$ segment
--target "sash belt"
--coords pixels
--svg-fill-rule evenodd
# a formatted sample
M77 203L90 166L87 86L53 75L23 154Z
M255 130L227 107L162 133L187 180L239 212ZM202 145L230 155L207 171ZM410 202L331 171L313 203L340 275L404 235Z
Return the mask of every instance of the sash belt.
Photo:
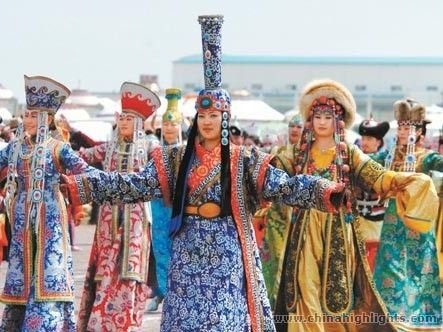
M185 206L184 211L186 215L197 215L207 219L215 218L219 216L221 212L221 208L217 203L213 202L208 202L202 204L198 206L194 206L190 205Z

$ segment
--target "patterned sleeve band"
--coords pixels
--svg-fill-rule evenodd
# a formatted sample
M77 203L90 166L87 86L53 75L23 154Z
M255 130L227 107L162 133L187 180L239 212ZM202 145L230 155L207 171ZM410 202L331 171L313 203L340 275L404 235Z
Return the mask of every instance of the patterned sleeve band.
M92 201L92 198L86 178L86 175L82 174L83 175L76 175L68 176L64 178L68 190L70 203L73 205L79 205L86 204Z
M332 182L326 179L319 179L316 184L315 189L316 204L315 208L319 210L324 212L337 213L339 208L342 204L344 198L344 194L343 189L338 189L340 188L338 183Z
M280 202L292 206L296 206L305 209L314 208L324 212L336 212L336 208L341 204L342 197L340 193L334 194L339 191L341 187L338 184L322 178L308 175L300 175L289 177L284 171L277 169L273 166L269 166L266 175L264 186L264 199Z
M140 201L149 201L155 198L162 198L162 193L158 179L158 174L152 160L150 160L143 171L139 173L121 174L117 172L112 172L108 173L96 169L80 175L71 176L64 182L67 182L70 199L73 204L84 204L93 201L102 204L106 202L113 204L126 203L132 203Z

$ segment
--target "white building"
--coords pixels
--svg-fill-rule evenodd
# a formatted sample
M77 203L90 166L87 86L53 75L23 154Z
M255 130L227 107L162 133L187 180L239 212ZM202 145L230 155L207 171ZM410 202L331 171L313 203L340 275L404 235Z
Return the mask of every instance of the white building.
M442 102L443 82L443 57L308 57L223 55L222 75L224 88L230 91L246 89L272 106L282 112L294 108L299 94L306 83L316 78L330 78L339 81L349 88L356 99L358 110L361 114L368 115L371 111L377 120L389 120L393 118L392 111L392 103L399 98L411 97L423 103L428 105ZM173 62L173 85L182 89L184 93L199 91L203 86L202 55L192 55L183 57Z

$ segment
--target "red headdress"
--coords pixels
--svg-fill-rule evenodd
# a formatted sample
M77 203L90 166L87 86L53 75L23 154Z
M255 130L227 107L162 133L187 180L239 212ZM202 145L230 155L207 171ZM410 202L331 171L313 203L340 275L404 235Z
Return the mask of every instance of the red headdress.
M121 87L121 98L122 112L128 112L133 113L139 116L143 119L147 118L151 115L160 107L161 103L159 97L153 92L149 89L144 86L135 83L129 82L124 82Z

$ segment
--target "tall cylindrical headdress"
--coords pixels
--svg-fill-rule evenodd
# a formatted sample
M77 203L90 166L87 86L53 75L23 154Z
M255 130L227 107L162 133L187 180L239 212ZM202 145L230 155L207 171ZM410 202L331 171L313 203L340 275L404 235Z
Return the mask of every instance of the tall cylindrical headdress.
M197 112L203 112L207 110L216 110L222 112L222 136L221 143L223 147L229 145L229 123L231 99L227 91L222 88L221 62L222 58L221 41L221 29L223 22L223 16L217 15L213 16L199 16L198 20L201 26L201 30L203 54L203 69L205 85L205 89L201 90L197 99L196 106Z
M201 26L201 33L203 53L203 67L205 87L199 94L195 106L197 113L212 111L217 111L221 112L221 174L220 178L221 186L221 210L223 215L231 214L230 191L229 122L230 114L231 99L227 91L222 88L221 63L222 52L221 49L221 29L223 22L223 16L217 15L211 15L209 16L199 16L198 21ZM184 156L182 160L177 178L176 189L173 202L173 210L172 219L170 225L170 233L172 236L178 232L181 226L184 200L181 198L185 195L186 180L195 155L194 147L196 137L198 133L197 116L196 114L188 139Z
M215 15L211 16L199 16L198 21L201 26L201 30L203 53L203 63L204 71L205 89L211 90L220 89L222 84L221 73L221 58L222 54L221 47L221 29L223 22L223 16L219 15Z

